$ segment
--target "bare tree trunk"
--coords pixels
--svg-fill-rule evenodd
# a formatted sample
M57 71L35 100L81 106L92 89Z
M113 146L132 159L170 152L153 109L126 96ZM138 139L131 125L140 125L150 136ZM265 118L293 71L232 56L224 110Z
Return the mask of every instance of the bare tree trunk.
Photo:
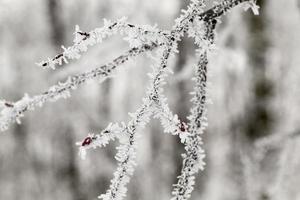
M266 22L267 18L265 10L265 4L266 4L264 0L259 0L258 3L261 7L261 16L249 15L249 43L248 52L250 64L253 74L253 80L252 78L253 86L253 98L249 106L249 110L245 126L246 127L245 132L246 136L252 141L265 136L269 135L274 121L272 112L268 106L271 98L273 97L273 85L266 75L266 70L267 66L266 59L269 47L269 41L267 33L267 26Z
M267 1L263 0L258 0L257 4L261 7L260 12L260 16L257 16L250 14L248 18L249 35L248 40L248 52L249 65L252 72L251 82L252 84L252 96L246 108L246 112L243 120L241 123L243 128L244 136L240 137L242 152L241 158L244 165L245 185L247 193L247 199L264 200L270 199L267 189L270 182L270 177L273 168L270 159L275 156L270 152L266 154L264 158L259 158L258 155L259 151L254 144L260 138L270 135L274 127L275 118L270 103L274 95L274 85L269 77L267 77L267 55L269 51L269 38L267 32L268 28L267 23L268 16L266 11Z
M20 177L23 177L23 173L28 169L28 160L25 158L28 158L27 143L27 134L28 134L27 130L26 121L22 126L16 125L13 130L13 134L15 143L15 148L13 152L13 155L15 159L13 162L15 164L12 166L13 174L13 180L15 181L14 186L15 186L14 191L14 198L15 200L20 199L22 199L22 195L24 187L23 185L24 183L22 178Z
M65 28L62 17L61 13L63 13L63 11L60 0L48 0L48 9L50 22L51 32L51 40L54 45L56 49L60 51L60 48L63 43L64 45L65 39Z
M63 179L58 181L61 183L62 182L66 182L70 191L72 198L72 200L83 200L87 199L87 196L86 196L81 188L81 181L78 169L78 167L76 164L76 160L75 156L77 155L77 149L75 145L74 147L75 142L74 138L73 133L74 132L71 127L64 127L66 128L63 135L59 137L61 137L61 145L64 147L60 150L64 151L64 161L61 161L61 166L59 163L58 167L59 166L56 170L56 174L58 179Z

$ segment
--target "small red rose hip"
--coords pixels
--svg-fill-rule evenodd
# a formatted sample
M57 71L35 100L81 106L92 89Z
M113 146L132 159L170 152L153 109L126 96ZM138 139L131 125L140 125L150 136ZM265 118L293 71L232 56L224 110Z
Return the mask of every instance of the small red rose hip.
M82 147L83 146L89 145L92 141L92 138L91 137L87 137L87 139L86 137L82 143Z

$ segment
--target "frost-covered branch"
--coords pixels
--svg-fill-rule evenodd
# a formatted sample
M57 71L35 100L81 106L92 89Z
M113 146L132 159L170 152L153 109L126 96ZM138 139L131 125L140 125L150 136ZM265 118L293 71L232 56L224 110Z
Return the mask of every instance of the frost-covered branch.
M132 174L134 170L136 154L136 150L137 128L143 128L150 120L150 118L153 113L153 106L157 100L157 97L167 71L167 61L172 51L174 41L171 41L162 49L160 62L158 66L153 68L154 70L151 76L150 85L147 91L147 95L143 100L143 105L134 113L130 115L132 119L128 123L126 126L122 123L123 125L121 129L117 126L115 126L118 131L113 131L114 135L111 135L112 131L102 131L101 135L92 138L89 136L82 142L80 149L81 154L84 155L86 150L92 147L98 146L102 146L107 143L108 139L118 138L121 145L117 147L118 151L116 158L118 162L118 167L111 182L109 190L104 194L99 196L100 198L105 199L122 199L126 194L126 185L129 181ZM84 142L88 139L87 138L91 138L88 143Z
M51 87L46 91L42 94L31 97L27 94L20 100L16 102L11 102L4 100L0 100L0 131L7 130L9 125L14 122L21 123L21 119L26 111L33 110L37 107L41 107L47 102L55 101L62 98L69 98L71 90L76 90L79 86L91 80L98 79L100 82L111 76L117 69L121 65L126 62L130 59L144 52L152 50L162 44L157 45L157 44L148 45L146 44L139 48L133 48L122 55L118 57L111 62L107 64L97 67L90 71L79 74L80 75L71 76L65 81Z
M194 188L195 180L195 174L200 170L204 170L205 162L204 163L205 154L204 150L202 146L202 135L207 125L207 116L206 118L207 110L207 75L208 55L212 49L210 48L214 43L214 33L217 21L216 19L213 19L205 23L204 34L198 41L202 39L204 45L199 47L198 52L199 60L196 68L196 72L194 80L195 84L192 101L193 105L190 116L187 117L189 121L187 126L187 130L188 134L184 141L185 149L186 153L182 154L183 161L181 173L178 177L178 182L174 185L174 189L172 193L173 197L172 199L175 200L189 199Z
M86 50L88 46L101 42L106 37L117 32L123 33L121 27L125 27L129 30L125 31L129 35L126 40L133 41L131 45L142 42L148 43L141 46L133 48L123 55L120 56L108 64L98 67L91 71L80 74L69 78L65 82L52 86L45 93L31 97L26 94L21 100L14 102L10 102L6 100L0 100L0 131L7 130L9 124L16 122L20 123L20 118L23 117L25 112L33 109L38 106L42 106L46 102L68 97L71 90L75 89L80 85L88 80L99 78L104 79L108 78L117 67L128 60L128 59L146 51L150 51L162 45L165 40L175 40L175 35L177 40L194 25L194 21L208 21L211 19L217 18L236 5L245 2L254 2L251 0L227 0L202 13L202 8L198 6L199 2L200 1L194 0L189 6L186 12L176 20L176 24L181 24L181 26L177 26L173 31L173 35L165 31L161 31L155 27L145 26L137 26L127 23L125 19L123 18L115 22L106 21L104 27L90 32L90 33L83 32L78 29L75 33L75 43L73 46L69 47L61 54L59 54L53 58L39 63L40 66L54 68L58 64L60 64L70 59L78 58L81 52ZM153 33L157 33L159 36L155 37ZM143 35L139 40L139 36Z
M78 86L91 80L98 79L102 81L109 77L124 63L130 59L144 52L156 49L157 57L156 62L153 66L153 72L149 74L150 83L146 90L146 95L142 100L142 104L136 112L130 114L131 119L126 123L111 123L98 134L90 134L81 142L77 143L82 159L86 156L87 150L105 146L112 140L118 139L120 143L116 157L118 166L107 192L98 197L105 200L121 200L126 194L128 183L136 165L136 154L138 138L140 129L145 127L152 117L159 119L165 132L179 137L186 151L183 155L183 162L181 171L172 193L174 200L186 200L190 198L195 182L195 175L199 170L203 170L205 165L204 160L205 155L202 145L202 135L207 125L207 68L210 52L214 50L215 30L219 18L233 7L242 3L246 3L246 8L251 8L256 15L258 8L253 0L225 0L206 11L202 11L205 7L205 0L192 0L187 9L183 11L182 15L175 20L175 24L171 31L163 31L151 26L139 26L130 24L123 18L115 22L105 21L104 26L87 33L76 27L74 45L64 49L62 53L37 65L42 67L55 69L55 67L71 60L80 58L81 53L87 51L88 47L100 43L106 38L119 32L129 43L131 49L107 64L97 67L90 71L74 76L70 76L66 81L50 87L45 93L31 97L26 94L21 100L14 102L0 100L0 131L6 130L10 124L16 122L20 123L20 119L26 111L32 110L38 106L42 106L47 102L69 97L72 90L76 90ZM169 74L168 59L177 53L177 44L185 34L194 38L198 48L197 55L198 59L195 76L191 112L187 122L181 121L170 109L163 88L166 78Z
M71 46L66 48L67 47L62 46L63 52L57 55L53 58L48 58L48 60L36 64L43 68L48 68L55 69L57 65L61 65L64 63L68 64L68 60L78 59L81 57L81 53L87 51L89 47L103 42L103 40L109 37L118 33L122 35L124 40L129 42L131 48L137 48L143 45L147 45L158 44L164 43L165 38L168 34L158 29L156 26L144 25L141 26L128 23L126 18L124 17L114 22L104 19L104 26L101 28L96 28L95 30L88 32L82 32L77 24L76 28L74 33L75 37L73 41L75 43Z

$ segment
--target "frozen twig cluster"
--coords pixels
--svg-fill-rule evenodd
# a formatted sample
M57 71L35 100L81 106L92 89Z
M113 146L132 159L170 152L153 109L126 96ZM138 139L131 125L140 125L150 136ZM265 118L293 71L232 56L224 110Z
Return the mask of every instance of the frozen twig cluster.
M82 159L86 156L87 150L107 145L112 140L118 139L120 144L115 158L118 162L118 166L107 192L98 197L107 200L115 199L120 200L126 195L126 186L134 170L136 163L137 138L139 137L139 130L145 126L152 117L159 119L165 132L179 137L186 151L183 155L183 163L181 173L178 177L178 182L174 186L172 194L174 200L181 200L190 198L195 182L195 175L199 170L203 170L205 165L204 160L205 155L202 146L201 135L207 125L206 113L207 95L207 68L209 55L214 49L215 28L221 16L238 4L245 3L247 9L251 7L256 15L257 7L253 0L225 0L204 12L205 0L192 0L187 9L183 11L182 15L176 19L175 24L171 31L164 31L152 26L139 26L128 23L125 18L112 22L105 20L103 28L98 28L90 32L83 32L76 25L74 45L67 48L63 47L63 52L37 64L41 67L54 69L59 65L66 64L71 60L80 58L81 53L87 51L88 47L102 42L105 38L118 33L129 43L131 49L108 63L78 75L69 77L66 81L53 86L42 94L30 97L27 93L21 100L16 102L0 101L0 129L4 132L12 122L20 123L20 119L26 111L31 110L38 106L42 106L47 102L69 97L71 91L90 80L97 79L104 80L109 77L124 63L142 53L156 49L157 56L154 61L153 72L149 74L150 82L141 106L136 112L130 114L131 120L126 123L111 123L98 134L90 134L81 142L77 142ZM177 44L185 34L194 38L198 48L197 54L198 62L195 68L195 75L194 79L195 85L192 95L193 106L187 122L181 121L169 108L163 87L166 78L171 72L168 66L168 59L177 53Z

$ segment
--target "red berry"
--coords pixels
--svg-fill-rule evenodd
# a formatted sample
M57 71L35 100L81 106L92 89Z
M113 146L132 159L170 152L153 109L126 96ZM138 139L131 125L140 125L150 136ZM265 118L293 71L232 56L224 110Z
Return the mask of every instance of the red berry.
M87 137L87 139L86 137L82 143L82 147L83 146L89 145L92 141L92 138L91 137Z

